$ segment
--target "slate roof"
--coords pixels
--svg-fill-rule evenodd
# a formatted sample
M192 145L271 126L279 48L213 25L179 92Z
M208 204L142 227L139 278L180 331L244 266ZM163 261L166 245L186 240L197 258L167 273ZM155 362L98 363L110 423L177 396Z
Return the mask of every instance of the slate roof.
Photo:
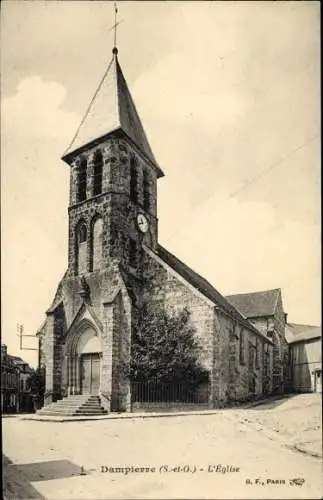
M234 295L230 295L226 297L242 314L248 318L266 316L273 316L275 313L276 305L281 291L278 287L278 289L257 292L238 294Z
M285 335L286 339L289 344L297 342L309 340L321 337L322 335L322 330L321 326L305 325L301 324L289 323L286 326L286 331Z
M195 288L199 291L216 305L220 307L232 317L245 326L250 330L266 339L267 341L271 342L268 338L250 323L243 314L239 311L212 285L205 279L181 261L162 246L158 245L157 255L169 266L179 274Z
M51 305L50 306L46 312L53 312L62 301L63 299L63 285L67 275L67 270L64 274L57 287L55 295ZM46 320L44 322L38 330L39 333L44 326L45 326Z
M144 155L157 169L159 177L164 175L157 163L149 144L139 116L125 79L118 61L117 54L114 54L105 74L70 145L64 154L63 159L67 160L70 154L89 144L114 132L121 130L128 136Z
M36 334L36 337L40 336L40 335L45 333L45 328L47 324L47 317L41 324L39 328L37 330L35 336Z

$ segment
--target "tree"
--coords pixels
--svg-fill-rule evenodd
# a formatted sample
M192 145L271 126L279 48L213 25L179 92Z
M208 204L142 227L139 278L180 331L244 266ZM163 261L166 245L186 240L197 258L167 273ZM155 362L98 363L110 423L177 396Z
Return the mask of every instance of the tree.
M30 376L27 383L32 395L35 396L38 402L41 403L43 400L45 389L45 385L43 369L37 368Z
M171 314L161 309L148 307L144 305L139 312L136 326L133 332L132 338L130 374L132 381L154 381L159 383L182 382L190 386L196 386L207 379L208 373L202 366L200 360L202 348L197 340L194 327L190 323L190 314L186 309L176 314Z

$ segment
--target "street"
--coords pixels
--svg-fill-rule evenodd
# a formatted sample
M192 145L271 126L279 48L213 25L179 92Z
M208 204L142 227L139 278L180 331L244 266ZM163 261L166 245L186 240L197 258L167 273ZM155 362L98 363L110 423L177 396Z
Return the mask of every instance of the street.
M322 498L321 442L321 399L319 394L307 394L287 398L249 409L225 409L212 414L123 419L76 422L53 422L25 420L20 416L3 419L3 452L5 456L5 498L88 499L124 499L237 498L245 499L254 498Z

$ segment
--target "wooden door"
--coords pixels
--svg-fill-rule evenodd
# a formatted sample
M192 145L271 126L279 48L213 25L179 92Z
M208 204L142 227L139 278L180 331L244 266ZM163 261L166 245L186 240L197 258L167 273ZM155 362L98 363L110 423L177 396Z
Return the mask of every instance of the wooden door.
M83 355L81 359L81 386L82 394L90 394L91 392L91 359L90 355Z
M98 394L100 386L100 358L98 353L91 353L82 355L81 360L81 390L82 394Z
M91 394L97 394L99 393L100 385L100 359L98 354L94 354L92 355L91 364Z

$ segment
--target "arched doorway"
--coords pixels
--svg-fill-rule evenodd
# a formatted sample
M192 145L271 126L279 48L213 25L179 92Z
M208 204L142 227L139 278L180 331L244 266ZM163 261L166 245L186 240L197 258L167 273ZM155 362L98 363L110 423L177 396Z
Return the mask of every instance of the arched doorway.
M99 394L100 390L101 376L101 365L102 351L101 340L96 330L88 321L84 321L79 327L71 339L68 346L69 368L69 381L68 385L70 394Z

